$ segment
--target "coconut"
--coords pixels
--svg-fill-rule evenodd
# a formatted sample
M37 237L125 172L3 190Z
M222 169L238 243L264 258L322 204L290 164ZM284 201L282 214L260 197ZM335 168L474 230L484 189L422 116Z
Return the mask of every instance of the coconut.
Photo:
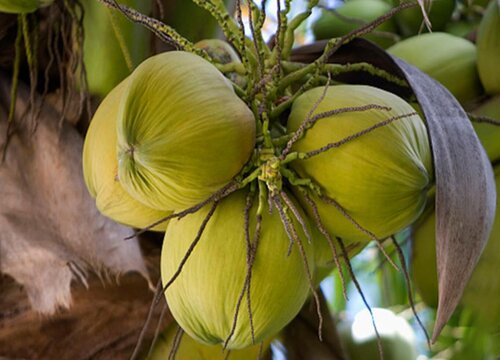
M371 240L373 236L382 239L398 232L413 222L420 214L426 202L426 194L433 181L431 153L424 123L417 114L394 121L369 133L348 142L341 146L303 160L296 160L290 164L302 178L308 178L320 186L323 196L333 200L343 208L346 214L333 205L326 202L312 194L320 216L327 230L351 242ZM347 112L318 120L293 147L295 151L304 153L318 149L328 144L338 141L390 118L416 112L409 104L395 95L376 88L360 85L330 86L326 91L323 87L313 89L303 94L294 102L288 122L288 132L294 132L307 117L312 108L324 93L324 98L317 107L313 114L348 107L356 107L372 104L389 107L390 109L372 109L368 111ZM358 224L370 233L360 230ZM310 216L314 215L305 204Z
M477 65L481 81L487 93L494 94L500 94L500 73L499 69L500 49L500 6L498 1L491 1L487 7L478 29L477 40L478 57L477 61Z
M255 120L252 113L243 101L238 98L229 82L212 64L198 56L183 51L176 51L153 56L142 63L131 75L121 103L118 118L118 137L119 177L127 191L135 198L156 209L173 210L188 208L206 199L229 182L248 160L253 150L255 141Z
M476 67L477 51L475 45L468 40L449 34L436 32L412 37L398 43L386 50L391 54L396 56L417 67L424 72L441 83L456 97L459 102L464 103L471 101L480 96L483 92Z
M33 12L42 7L48 6L52 4L54 0L0 0L0 12L20 14L29 13Z
M179 276L165 292L170 311L183 330L195 339L207 344L223 344L230 335L238 299L244 287L247 269L247 244L245 234L245 219L244 214L247 192L243 190L228 196L221 201L207 224L199 241L184 266ZM250 294L255 343L274 335L293 319L306 301L309 291L308 278L298 246L294 243L291 254L287 255L290 242L276 209L270 214L264 203L261 232L251 277ZM165 236L161 257L161 271L164 284L172 277L197 234L212 205L209 205L196 213L170 223ZM242 301L233 335L227 343L228 349L239 349L252 345L252 336L246 295ZM308 243L298 223L294 223L303 244L310 272L314 265L314 254L312 244ZM257 206L256 201L250 211L249 223L250 239L254 238Z
M118 222L132 227L143 228L168 215L170 212L159 211L148 207L133 198L125 192L117 176L118 164L116 151L117 141L116 128L118 107L126 84L126 80L121 83L102 101L91 122L85 138L83 150L83 170L85 182L92 197L96 199L96 206L102 214ZM166 223L162 223L153 229L163 231L166 227Z
M313 25L312 29L316 39L327 39L342 36L359 27L372 21L391 10L391 5L381 0L357 0L343 3L341 6L335 9L338 15L331 11L323 11L319 19ZM389 36L389 33L396 33L396 25L393 19L389 19L374 29L377 32L384 32L388 34L373 33L363 36L385 48L393 44L395 40Z

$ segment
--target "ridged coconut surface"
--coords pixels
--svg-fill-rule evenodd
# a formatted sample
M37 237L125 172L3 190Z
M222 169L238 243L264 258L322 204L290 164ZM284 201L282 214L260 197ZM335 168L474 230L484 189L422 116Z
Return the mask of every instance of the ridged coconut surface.
M118 116L118 142L119 176L125 187L132 196L154 208L165 210L175 210L187 208L204 200L229 182L241 169L252 153L255 140L255 121L253 115L244 102L237 97L229 81L211 64L200 57L186 52L176 51L153 56L142 63L131 75Z
M197 246L189 258L180 275L166 292L166 298L173 316L183 329L192 337L207 344L224 343L231 331L237 300L244 286L247 267L247 253L245 235L244 211L246 202L246 191L240 191L222 200L209 221ZM263 212L262 229L252 274L251 285L251 303L256 343L275 334L296 316L308 296L309 290L307 276L298 247L294 245L291 254L287 256L290 241L286 234L276 208L270 215L266 206ZM167 282L176 271L181 260L194 239L210 207L205 206L201 211L170 223L166 233L161 256L161 268L163 283ZM246 296L244 297L239 313L236 329L228 344L228 349L238 349L252 345L252 341ZM312 245L308 244L302 232L298 230L306 251L310 269L314 267ZM250 210L250 240L254 238L256 205ZM301 225L295 224L299 230Z
M381 239L399 231L413 222L420 214L425 203L427 190L432 183L432 172L431 155L426 130L423 122L417 114L398 120L335 148L308 159L293 162L292 167L303 177L311 179L322 188L323 194L339 203L355 221ZM294 151L307 152L340 140L390 118L415 112L412 107L402 99L390 93L373 87L358 85L339 85L328 88L324 98L313 113L317 114L335 109L373 104L390 107L390 110L373 109L368 111L348 112L319 120L294 147ZM335 235L351 241L364 241L371 240L368 235L360 230L332 205L314 197L321 217L328 230ZM307 117L309 112L324 92L324 88L320 87L306 92L295 101L289 118L288 131L294 132Z
M118 109L126 84L126 80L112 90L99 106L92 120L85 139L83 150L83 170L85 182L90 193L96 200L97 207L102 214L118 222L132 227L143 228L168 215L169 212L161 211L150 208L128 195L123 188L118 178L118 164L116 148L117 144L116 126ZM163 223L153 229L164 231L167 223Z

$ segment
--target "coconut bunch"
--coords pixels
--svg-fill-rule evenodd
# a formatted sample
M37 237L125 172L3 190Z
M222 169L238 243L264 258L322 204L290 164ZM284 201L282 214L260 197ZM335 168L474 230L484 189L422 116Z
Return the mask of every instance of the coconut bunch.
M105 98L95 115L85 141L84 164L86 182L102 213L122 223L139 228L179 213L181 219L155 224L154 230L166 229L161 259L162 278L169 287L166 295L170 310L181 327L192 337L206 344L223 344L229 349L244 348L276 334L297 314L314 289L312 283L316 267L331 267L339 245L332 243L336 237L345 239L341 246L355 252L372 240L382 239L408 226L420 215L433 180L430 150L424 123L406 101L381 89L360 85L322 86L310 90L295 99L282 135L290 140L274 150L273 142L277 139L268 133L271 149L257 132L258 123L250 107L238 97L228 79L213 65L198 55L177 51L154 56L144 62ZM346 145L332 151L321 149L343 141ZM362 137L362 131L380 126L377 132Z
M293 31L310 15L317 4L311 1L305 12L292 19L286 17L291 8L279 9L280 26L271 46L264 42L261 33L266 13L250 1L252 38L244 36L242 18L232 20L223 6L212 7L208 2L194 1L220 20L220 26L231 45L218 42L191 43L166 25L162 25L162 34L182 49L153 56L143 62L104 99L93 119L84 147L84 172L87 185L103 214L129 226L165 231L161 260L162 292L176 321L185 333L201 343L235 350L247 348L276 335L295 317L310 296L318 305L319 334L321 338L321 316L316 286L327 271L344 263L350 268L349 259L373 240L383 252L383 241L411 225L420 217L436 181L427 123L409 103L412 99L407 82L389 71L359 60L353 64L328 63L329 50L337 43L332 39L318 59L309 63L292 60ZM382 87L343 82L340 75L349 73L357 65L382 81L407 90L390 92ZM122 6L118 8L133 20L139 17L133 9ZM143 16L139 19L158 31L157 23ZM103 0L109 7L116 7L111 1Z

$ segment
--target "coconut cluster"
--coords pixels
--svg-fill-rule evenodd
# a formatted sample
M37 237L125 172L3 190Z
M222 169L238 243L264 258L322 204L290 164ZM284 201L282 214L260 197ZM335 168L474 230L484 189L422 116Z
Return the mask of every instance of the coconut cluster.
M333 267L342 251L346 260L373 240L381 240L409 226L422 213L433 178L431 155L424 121L404 99L378 88L360 85L328 85L310 89L295 99L289 112L281 114L267 134L260 126L263 113L235 93L232 83L213 64L189 52L175 51L153 56L145 61L104 99L93 119L84 144L84 171L86 183L101 212L121 223L141 228L154 223L153 230L165 230L161 261L161 272L168 305L176 321L189 336L205 344L220 344L229 349L242 349L274 336L296 316L325 272ZM234 54L229 54L228 61L234 61Z

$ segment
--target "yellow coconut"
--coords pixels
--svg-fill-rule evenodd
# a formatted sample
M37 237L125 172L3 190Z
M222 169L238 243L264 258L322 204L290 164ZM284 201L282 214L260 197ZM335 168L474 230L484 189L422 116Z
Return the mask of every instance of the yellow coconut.
M143 62L130 77L118 115L118 139L119 177L126 189L132 196L151 207L163 210L178 210L190 207L204 200L230 182L248 160L253 151L255 140L255 120L253 114L246 105L235 93L230 83L212 64L198 56L186 52L176 51L154 56Z
M288 124L288 132L294 132L307 117L312 108L324 93L324 98L314 111L314 115L331 110L373 104L387 107L387 109L373 109L366 111L351 111L318 120L293 147L294 151L306 153L343 139L389 119L401 116L406 116L341 145L304 160L296 160L290 164L301 177L310 179L320 187L323 195L339 204L343 211L312 194L320 216L327 230L351 243L355 241L367 242L373 237L358 228L358 224L379 239L395 234L412 223L421 213L426 201L426 194L433 181L433 172L430 148L424 123L409 104L395 95L373 87L358 85L330 86L327 90L322 87L308 91L298 98L293 105ZM313 211L304 204L311 217Z
M211 217L197 245L185 264L179 276L165 293L170 311L183 330L197 340L207 344L223 344L230 335L236 310L236 305L245 283L247 268L247 247L244 216L247 192L239 191L222 200ZM287 254L290 243L276 208L270 215L266 203L263 213L261 233L252 272L250 291L253 325L256 344L274 335L295 317L307 299L309 292L308 276L297 243L293 247L290 255ZM211 207L207 206L200 211L177 221L171 222L166 232L161 257L161 271L164 285L173 276L200 228ZM239 349L252 345L252 336L246 295L241 302L234 334L227 343L228 349ZM314 264L313 245L308 243L299 225L295 222L295 226L303 244L311 274ZM256 222L255 217L257 205L256 202L250 211L250 240L254 238Z
M110 93L101 103L92 120L85 139L83 151L83 169L85 182L92 197L96 199L97 207L102 214L118 222L132 227L143 228L168 215L169 212L155 210L146 206L133 198L125 192L118 178L118 163L116 150L117 142L116 128L118 107L126 84L126 80L113 89ZM153 229L162 231L167 227L165 222Z

